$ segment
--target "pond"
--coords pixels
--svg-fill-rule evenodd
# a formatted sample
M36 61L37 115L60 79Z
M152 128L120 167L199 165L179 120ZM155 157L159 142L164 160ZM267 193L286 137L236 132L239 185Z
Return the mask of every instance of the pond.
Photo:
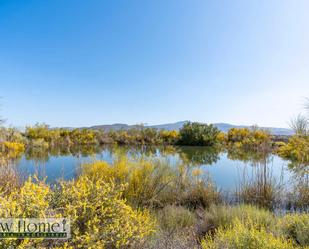
M180 163L184 164L191 169L200 169L203 175L210 177L217 187L219 189L223 191L233 191L239 187L244 181L252 180L260 174L272 181L288 186L294 175L289 169L288 162L275 155L268 153L258 153L239 151L230 151L204 147L179 147L169 146L165 147L145 146L103 146L105 147L87 148L60 148L50 151L30 150L19 160L15 163L18 170L25 176L36 174L41 178L46 178L46 182L53 182L59 178L68 179L72 179L78 174L78 170L81 164L97 160L103 160L110 163L120 156L125 155L131 160L145 159L150 160L163 160L169 163L172 167Z

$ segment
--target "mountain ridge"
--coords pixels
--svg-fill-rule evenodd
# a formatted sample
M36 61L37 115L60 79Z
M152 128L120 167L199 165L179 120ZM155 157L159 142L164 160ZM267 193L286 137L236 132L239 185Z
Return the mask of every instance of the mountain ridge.
M103 130L107 131L112 130L127 130L133 128L137 128L141 126L139 125L131 125L119 123L114 123L116 124L110 124L98 125L92 126L87 128L95 130ZM160 130L179 130L185 123L190 121L178 121L178 122L162 124L154 125L144 125L144 127L153 128ZM290 129L286 128L270 127L259 127L259 128L267 130L269 130L271 134L275 135L286 136L290 136L294 134L294 132ZM245 125L237 125L226 123L215 123L212 125L216 126L220 131L227 133L229 129L234 128L249 128L253 126Z

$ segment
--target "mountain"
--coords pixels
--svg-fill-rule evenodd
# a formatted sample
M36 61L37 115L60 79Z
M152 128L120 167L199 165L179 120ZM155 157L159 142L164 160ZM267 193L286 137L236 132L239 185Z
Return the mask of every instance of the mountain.
M116 123L117 124L105 125L99 125L90 127L90 129L99 130L103 130L107 131L112 130L127 130L132 128L136 128L138 126L136 125L130 125L126 124Z
M286 128L267 127L259 127L259 128L270 131L271 134L281 136L290 136L294 134L293 130ZM214 126L215 126L220 130L223 132L228 132L229 129L234 128L249 128L253 126L239 125L235 125L224 123L215 123Z
M116 123L118 124L104 125L100 125L89 127L90 129L99 130L103 130L107 131L112 130L127 130L133 128L137 128L141 126L137 125L132 125L124 124ZM179 122L163 124L146 126L145 127L153 128L161 130L179 130L187 121L179 121ZM266 127L259 127L262 129L269 130L273 135L288 136L292 135L295 133L290 129L286 128ZM214 126L216 126L221 131L226 133L229 129L234 128L249 128L253 126L240 125L236 125L225 123L215 123Z

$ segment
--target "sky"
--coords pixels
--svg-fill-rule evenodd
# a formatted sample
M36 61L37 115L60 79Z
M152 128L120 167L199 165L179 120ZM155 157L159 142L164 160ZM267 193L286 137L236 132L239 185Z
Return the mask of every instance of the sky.
M302 111L305 97L309 97L309 0L151 0L117 0L113 1L95 0L0 0L0 116L6 119L6 124L19 127L43 122L53 126L75 127L117 123L140 124L158 124L187 120L211 123L225 122L234 124L287 127L290 119Z

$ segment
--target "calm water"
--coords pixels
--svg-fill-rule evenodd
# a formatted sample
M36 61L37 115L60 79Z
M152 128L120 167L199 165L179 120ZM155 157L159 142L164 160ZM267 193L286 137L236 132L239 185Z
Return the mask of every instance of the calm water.
M178 163L184 163L191 169L200 168L203 174L210 176L218 188L224 191L235 190L244 179L252 179L262 170L268 177L277 182L279 182L288 186L291 179L292 173L288 168L288 162L274 155L268 154L263 154L249 153L241 151L219 151L203 147L140 147L110 146L112 147L95 148L79 150L70 150L66 148L50 152L44 151L28 151L16 164L19 170L24 176L38 174L40 178L47 177L47 182L52 182L59 178L70 179L74 178L78 174L78 169L82 163L89 162L96 160L103 160L109 162L113 162L118 156L127 155L132 160L136 160L142 158L153 160L164 160L169 162L172 167Z

